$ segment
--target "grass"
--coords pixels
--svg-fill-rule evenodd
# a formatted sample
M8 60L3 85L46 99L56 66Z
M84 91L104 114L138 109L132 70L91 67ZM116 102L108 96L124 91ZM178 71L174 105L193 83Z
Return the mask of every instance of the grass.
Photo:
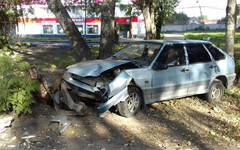
M41 69L54 69L59 67L60 68L65 68L70 65L77 63L78 61L77 59L74 51L69 51L62 53L58 53L55 55L56 59L57 60L46 62L44 62L33 64L39 67ZM92 52L96 59L98 57L99 53L99 47L90 47L90 48ZM126 45L122 44L116 44L115 46L114 53L118 51L124 47ZM66 61L67 60L69 61Z
M99 55L99 47L90 47L90 48L92 52L96 59ZM117 52L126 46L125 44L116 44L114 48L113 54L114 53L116 53Z
M189 39L202 40L204 36L205 37L210 37L210 41L216 45L217 46L224 50L225 42L225 31L214 30L212 31L190 31L184 32L184 36L185 34ZM240 30L236 30L235 37L235 51L240 51Z

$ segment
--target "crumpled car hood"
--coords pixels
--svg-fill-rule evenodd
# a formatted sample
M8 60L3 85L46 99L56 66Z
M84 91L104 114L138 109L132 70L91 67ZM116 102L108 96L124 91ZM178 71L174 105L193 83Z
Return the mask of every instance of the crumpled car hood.
M115 60L107 59L105 60L95 60L83 62L72 65L68 67L67 68L69 73L71 73L82 77L93 76L91 77L96 77L98 76L103 72L110 69L130 62L131 61L123 60Z

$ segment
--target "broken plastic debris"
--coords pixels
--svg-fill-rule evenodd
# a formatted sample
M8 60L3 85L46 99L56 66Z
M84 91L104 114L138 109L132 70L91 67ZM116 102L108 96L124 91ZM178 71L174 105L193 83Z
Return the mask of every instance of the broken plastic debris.
M21 139L26 139L35 138L37 136L33 135L31 135L27 136L21 137Z
M100 114L99 116L100 118L104 118L104 114Z
M56 117L50 121L53 122L58 122L59 124L65 126L59 131L61 135L67 127L73 122L69 120L68 121L66 116L58 116Z
M0 133L4 132L6 129L5 128L10 126L12 122L13 118L14 117L9 116L11 117L7 116L9 117L0 117Z

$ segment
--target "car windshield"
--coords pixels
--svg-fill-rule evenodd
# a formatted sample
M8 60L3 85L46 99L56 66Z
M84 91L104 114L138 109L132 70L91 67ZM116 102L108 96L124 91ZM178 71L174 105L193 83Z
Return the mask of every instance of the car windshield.
M112 58L120 60L128 60L142 66L149 66L155 57L158 53L162 45L162 44L144 43L136 43L129 45L124 48L120 51L114 55L113 56Z

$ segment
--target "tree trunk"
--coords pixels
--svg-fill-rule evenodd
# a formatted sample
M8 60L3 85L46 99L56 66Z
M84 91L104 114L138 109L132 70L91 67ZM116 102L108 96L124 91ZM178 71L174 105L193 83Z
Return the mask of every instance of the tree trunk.
M103 2L101 8L101 27L100 44L99 55L99 59L104 59L109 57L112 55L114 47L114 46L115 33L114 24L115 4L116 0L103 0Z
M235 32L236 18L236 14L237 6L236 8L237 4L236 6L236 0L228 0L228 2L226 10L226 19L227 19L226 23L226 27L225 44L225 48L228 54L232 56L234 56L234 44Z
M129 33L129 37L131 40L132 36L132 15L130 18Z
M163 19L162 18L158 18L158 20L156 24L156 39L160 39L161 37L161 30L163 22Z
M157 21L156 26L156 39L160 39L161 38L161 34L160 36L161 32L161 30L163 23L164 19L165 7L165 3L166 5L165 1L159 1L159 8L157 13L158 13Z
M89 60L94 58L94 57L90 49L87 44L83 38L81 34L72 20L69 15L67 11L63 5L60 0L47 0L47 3L49 8L53 13L56 17L62 28L67 37L68 37L69 41L70 42L80 61L84 61Z
M152 3L150 10L150 13L151 17L150 15L151 19L151 25L152 35L152 39L155 39L156 37L156 32L155 19L154 7Z
M146 33L146 39L154 39L155 37L155 29L154 18L154 14L153 1L151 0L141 0L141 7L144 18L145 27Z

